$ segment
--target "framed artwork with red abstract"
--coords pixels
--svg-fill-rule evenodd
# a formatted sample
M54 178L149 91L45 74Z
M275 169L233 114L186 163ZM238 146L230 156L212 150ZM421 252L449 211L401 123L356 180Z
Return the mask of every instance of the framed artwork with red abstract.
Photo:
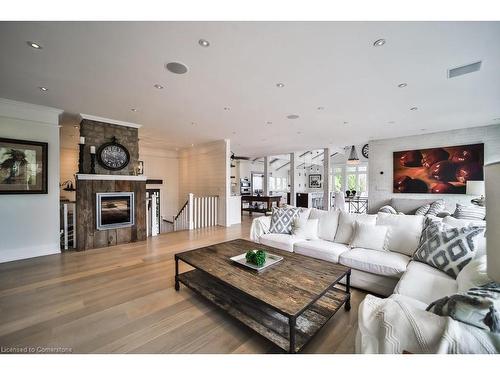
M393 193L423 193L446 194L466 194L466 181L481 181L485 178L483 172L484 160L484 144L474 144L470 145L393 152Z

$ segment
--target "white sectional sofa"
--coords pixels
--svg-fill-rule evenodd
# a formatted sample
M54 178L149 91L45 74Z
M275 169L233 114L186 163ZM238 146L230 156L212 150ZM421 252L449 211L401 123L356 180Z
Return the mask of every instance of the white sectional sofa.
M333 211L327 212L313 209L303 213L313 219L318 218L318 239L308 240L293 235L269 233L270 217L260 217L253 220L251 231L251 239L256 242L320 259L345 265L352 269L351 285L378 295L368 295L360 305L356 349L357 353L401 353L405 351L417 353L446 353L465 352L496 353L500 343L492 343L492 338L485 331L473 328L457 321L425 311L428 305L440 298L484 284L489 280L486 274L486 243L484 237L478 238L476 258L461 271L456 279L439 270L428 265L411 259L419 244L420 236L425 224L425 217L412 215L394 215L382 213L375 215L355 215ZM345 238L352 237L346 222L357 220L388 227L385 251L351 247ZM476 222L446 218L448 225L460 227L472 224L486 226L486 222Z
M308 240L292 235L269 233L269 229L271 217L259 217L253 220L250 237L253 241L284 250L348 266L352 269L351 280L351 285L383 296L389 296L406 270L411 256L418 246L418 242L424 225L425 217L418 216L393 215L382 213L376 215L356 214L350 214L337 211L324 211L313 209L304 213L311 219L318 219L318 239ZM389 227L387 242L388 251L384 251L362 248L351 248L349 244L353 234L355 221L373 224L380 224Z

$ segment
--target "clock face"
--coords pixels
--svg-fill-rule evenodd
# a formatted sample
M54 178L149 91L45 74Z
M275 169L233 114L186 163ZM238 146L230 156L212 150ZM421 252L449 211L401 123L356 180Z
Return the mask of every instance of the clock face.
M105 168L111 170L120 170L127 166L129 162L130 156L128 151L125 147L120 144L113 142L102 145L98 150L99 163Z
M368 158L369 154L369 144L365 144L362 148L362 155L366 158Z

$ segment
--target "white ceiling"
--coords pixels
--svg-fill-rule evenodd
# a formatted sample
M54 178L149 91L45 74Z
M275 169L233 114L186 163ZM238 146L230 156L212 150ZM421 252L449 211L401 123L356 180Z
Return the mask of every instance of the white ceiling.
M60 108L70 114L83 113L142 124L141 140L174 148L229 137L237 155L258 156L325 147L364 143L372 138L385 138L498 123L500 113L500 22L134 22L0 22L0 97ZM482 69L478 72L447 80L447 68L483 60ZM190 68L186 75L176 75L164 70L164 63L180 60ZM36 51L26 45L27 40L38 41L45 48ZM383 47L373 47L372 42L383 37L388 41ZM200 37L212 43L207 49L198 45ZM299 119L287 120L288 114L299 114ZM157 83L166 87L161 91L152 86ZM401 82L409 83L405 89L396 87ZM42 93L38 86L47 86L49 91ZM284 82L285 88L276 88L278 82Z

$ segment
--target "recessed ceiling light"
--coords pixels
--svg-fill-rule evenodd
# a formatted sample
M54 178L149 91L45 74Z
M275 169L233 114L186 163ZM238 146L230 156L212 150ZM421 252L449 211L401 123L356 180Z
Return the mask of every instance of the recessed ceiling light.
M211 45L210 44L207 40L203 39L199 39L198 44L199 42L199 45L203 47L207 47Z
M278 83L275 85L279 88L283 88L285 85L282 83Z
M384 39L380 39L376 40L373 44L373 46L377 47L382 46L386 43L386 40Z
M191 144L191 147L194 147L194 144Z
M154 84L154 87L157 89L164 89L164 86L163 86L159 84Z
M317 110L324 110L324 107L323 106L319 106L318 108L317 106Z
M398 84L399 89L400 88L403 88L407 86L407 83L402 83Z
M271 125L272 123L272 121L267 121L267 123L266 121L267 125Z
M350 124L346 121L344 121L343 124L348 125L346 124Z
M35 42L31 41L27 41L27 44L34 49L40 50L44 48L39 44Z
M48 88L46 87L40 86L42 87L38 87L39 89L40 90L44 92L48 91Z
M226 111L229 111L230 109L230 107L224 107L225 112Z
M197 124L195 122L191 122L191 126L192 124L193 126Z
M181 63L177 62L170 62L165 65L166 69L173 73L178 74L185 74L188 70L187 66Z
M133 112L138 112L138 109L134 108L129 109Z
M291 114L286 117L289 119L298 119L299 117L299 115Z
M414 111L418 110L418 107L414 107L410 108L410 110Z

